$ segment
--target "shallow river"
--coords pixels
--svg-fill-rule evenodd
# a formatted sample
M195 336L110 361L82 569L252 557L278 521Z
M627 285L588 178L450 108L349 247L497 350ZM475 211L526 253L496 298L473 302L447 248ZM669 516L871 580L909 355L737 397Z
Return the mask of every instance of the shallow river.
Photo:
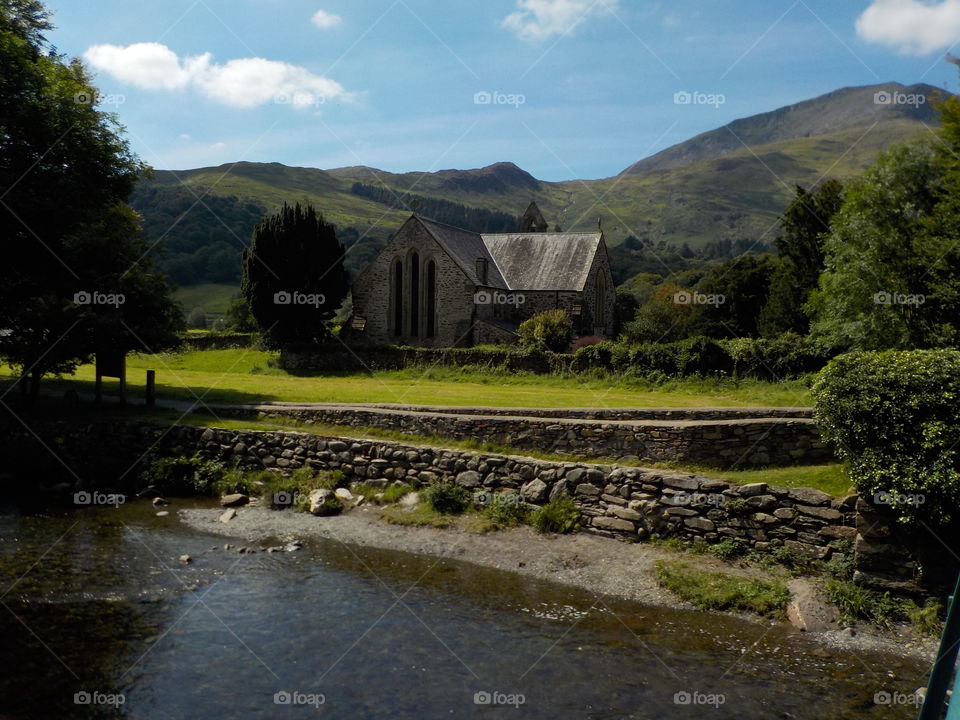
M0 507L0 718L398 718L623 718L794 719L912 718L917 710L900 695L925 684L926 666L879 655L825 650L780 624L765 626L707 614L645 607L495 570L396 552L347 547L334 541L308 541L300 552L240 554L223 550L224 540L192 531L170 517L158 518L149 503L138 502L111 509L32 512Z

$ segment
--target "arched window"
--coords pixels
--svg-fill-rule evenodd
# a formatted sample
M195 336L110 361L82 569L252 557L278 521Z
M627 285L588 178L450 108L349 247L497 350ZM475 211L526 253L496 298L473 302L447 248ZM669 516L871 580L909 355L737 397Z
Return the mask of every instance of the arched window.
M396 337L402 335L403 327L403 266L402 261L398 259L395 263L392 275L392 280L393 286L392 290L393 306L393 333Z
M427 264L426 269L426 336L430 338L435 337L436 331L436 263L431 259Z
M410 264L410 306L409 311L410 331L410 336L415 337L419 337L419 331L420 295L421 291L420 282L420 263L418 253L414 252L410 256L409 260Z
M607 309L606 302L607 284L605 275L601 273L597 275L596 290L596 316L595 325L599 327L605 327L607 323Z

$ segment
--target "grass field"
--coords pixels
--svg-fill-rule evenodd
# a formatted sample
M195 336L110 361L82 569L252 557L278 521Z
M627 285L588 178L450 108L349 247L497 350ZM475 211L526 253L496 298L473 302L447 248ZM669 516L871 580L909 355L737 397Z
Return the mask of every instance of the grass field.
M741 406L809 406L809 392L803 380L775 383L752 380L712 379L682 379L659 384L635 378L542 375L470 368L412 368L400 371L296 376L269 366L276 354L254 349L229 349L155 355L131 355L127 362L128 393L143 397L146 369L156 369L158 397L218 404L277 401L298 402L364 402L466 406L470 405L537 408L566 407L615 408ZM43 388L60 392L69 388L91 392L95 375L92 364L80 367L72 377L44 380ZM115 392L116 381L104 380L107 394ZM12 372L4 367L0 379L12 380Z
M178 288L174 294L174 298L182 305L184 312L188 314L195 308L202 308L207 315L221 316L226 313L231 298L239 292L239 286L228 284L215 284L211 283Z

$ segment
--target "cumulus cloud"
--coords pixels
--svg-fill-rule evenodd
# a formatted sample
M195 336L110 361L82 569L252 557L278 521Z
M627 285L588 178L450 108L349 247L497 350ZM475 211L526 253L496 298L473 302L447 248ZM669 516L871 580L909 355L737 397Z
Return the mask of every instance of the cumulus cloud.
M899 52L919 55L925 55L950 46L960 39L960 0L940 0L931 4L917 0L873 0L872 4L861 14L856 23L857 33L862 39L896 48Z
M222 64L214 63L210 54L180 58L170 48L158 43L137 43L129 46L99 45L90 47L84 56L91 66L121 81L145 90L176 90L191 87L213 100L234 108L249 108L271 103L290 104L296 107L314 106L333 99L351 100L350 94L336 81L314 74L305 68L287 63L259 58L234 59Z
M312 16L311 21L315 26L321 29L326 29L338 26L342 23L342 18L338 15L330 13L322 9L320 9Z
M541 41L554 36L570 32L590 17L598 14L606 9L615 9L618 0L517 0L517 10L503 19L502 26L514 32L519 38L530 41Z

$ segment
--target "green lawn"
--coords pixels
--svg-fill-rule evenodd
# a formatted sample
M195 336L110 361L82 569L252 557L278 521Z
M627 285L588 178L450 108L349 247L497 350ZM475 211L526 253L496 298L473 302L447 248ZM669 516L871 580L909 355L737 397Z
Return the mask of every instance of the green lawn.
M642 380L604 377L540 375L471 368L411 368L400 371L357 372L298 377L269 366L276 354L255 349L230 349L154 355L131 355L127 361L128 391L142 397L146 369L156 369L158 396L191 401L200 396L209 404L223 404L267 401L426 404L466 406L472 405L533 408L570 407L614 408L741 406L810 406L809 392L803 380L774 383L753 380L709 379L682 379L659 384ZM60 380L44 380L44 388L60 391L72 387L90 391L94 377L93 365L81 366L74 375ZM10 369L3 368L0 380L13 378ZM115 391L116 381L105 381L108 394Z

